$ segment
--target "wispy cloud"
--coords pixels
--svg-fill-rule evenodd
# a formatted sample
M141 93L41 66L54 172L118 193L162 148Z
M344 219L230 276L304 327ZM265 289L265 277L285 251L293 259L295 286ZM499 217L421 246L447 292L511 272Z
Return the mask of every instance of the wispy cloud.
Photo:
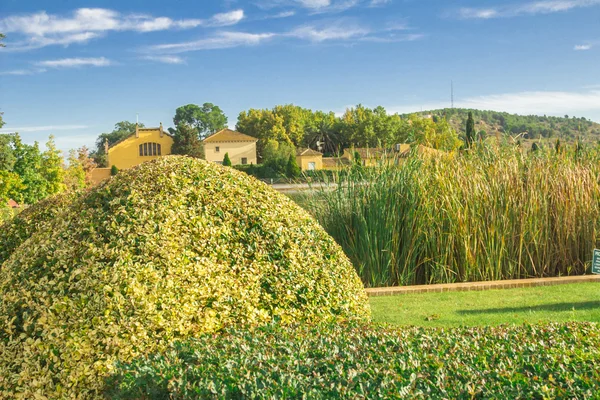
M312 42L321 42L331 40L344 40L361 37L364 37L370 33L369 29L355 25L355 26L344 25L341 23L336 23L330 25L330 24L323 26L307 25L299 27L290 32L288 35L297 38L311 41Z
M14 70L0 71L0 75L13 75L18 76L31 75L37 72L35 71L37 70L23 69L16 69L18 70Z
M259 7L266 9L270 9L278 7L295 7L307 10L310 14L330 13L341 12L363 4L368 5L377 0L261 0L256 3Z
M104 57L99 57L97 58L66 58L62 59L41 61L36 63L37 66L53 68L70 68L86 66L92 66L99 67L108 66L112 64L110 60Z
M162 63L171 64L185 64L185 60L181 57L173 55L162 55L154 56L151 55L143 57L143 59Z
M574 50L577 51L583 51L590 50L593 46L590 44L584 44L582 45L578 45L574 46Z
M174 54L193 51L218 49L231 48L243 46L253 46L272 38L277 34L269 33L259 33L229 32L219 32L211 36L197 40L177 43L155 45L147 47L145 51L157 52L164 54Z
M392 0L371 0L369 4L370 7L378 7L386 5L392 2Z
M527 115L556 115L561 116L567 114L582 114L600 109L600 90L588 90L579 92L545 91L535 91L478 96L460 99L454 102L457 107L499 111ZM387 108L389 112L405 113L449 107L449 100L445 102L439 102L407 105Z
M521 3L515 3L507 5L500 5L493 7L473 8L467 7L459 9L457 13L453 13L462 19L487 19L507 17L513 17L529 15L548 14L567 11L578 8L590 7L600 5L600 0L542 0L538 1Z
M4 33L15 33L22 36L23 40L12 43L2 51L11 51L28 50L53 45L61 45L65 46L76 43L85 43L91 40L102 36L111 31L126 31L149 32L177 29L188 29L201 26L210 27L219 27L235 25L245 18L244 11L240 9L214 15L207 19L187 19L175 20L168 17L155 17L144 14L122 14L114 10L99 8L81 8L76 10L69 16L50 14L44 11L35 13L10 16L0 19L0 31Z
M31 126L11 128L4 128L0 129L0 133L12 133L17 132L22 133L27 132L33 132L56 131L72 130L85 129L89 127L86 125L46 125L42 126Z

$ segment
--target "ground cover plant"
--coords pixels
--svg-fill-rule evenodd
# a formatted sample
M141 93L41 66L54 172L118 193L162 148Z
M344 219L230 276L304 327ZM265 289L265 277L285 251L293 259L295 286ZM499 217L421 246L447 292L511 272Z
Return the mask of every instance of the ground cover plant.
M0 278L0 398L95 398L100 396L104 377L110 373L116 361L126 362L139 355L163 349L173 341L238 325L250 327L277 322L282 324L369 319L370 311L363 287L351 264L342 251L309 214L283 195L241 172L201 160L177 156L165 157L122 172L72 202L65 213L39 229L3 263Z
M365 285L369 287L492 280L584 274L589 267L594 247L600 245L600 155L591 149L541 149L535 152L525 152L512 145L487 147L480 144L469 151L433 156L414 156L398 160L389 160L371 168L354 168L339 172L335 178L338 190L317 190L311 201L302 202L342 247L353 263Z
M600 282L592 282L563 285L480 291L404 294L395 296L370 297L373 321L379 323L387 323L399 326L447 327L470 326L491 326L489 325L580 321L600 323Z
M375 398L467 399L478 398L511 399L573 398L584 399L598 398L600 391L600 330L597 324L583 323L443 329L406 328L396 329L379 326L346 325L285 328L274 326L251 332L234 330L222 335L203 335L194 340L172 345L168 350L119 366L107 386L108 397L115 399L191 399L284 398L288 399Z

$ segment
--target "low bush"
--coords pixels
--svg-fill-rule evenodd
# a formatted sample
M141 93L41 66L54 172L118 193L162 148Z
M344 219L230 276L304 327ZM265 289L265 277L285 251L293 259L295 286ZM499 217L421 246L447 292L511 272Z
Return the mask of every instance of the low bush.
M204 335L194 340L172 345L166 351L141 358L129 364L119 364L116 373L108 380L107 393L112 399L175 399L302 398L319 399L342 398L465 398L525 399L536 398L596 398L600 392L600 330L598 325L589 323L570 323L564 324L509 326L486 328L427 329L421 328L397 329L356 325L286 329L278 327L270 327L251 332L232 330L223 335Z
M175 340L182 340L206 332L215 332L231 326L258 326L275 322L284 324L370 318L370 310L363 286L342 250L306 212L286 197L243 173L212 163L187 157L172 156L159 159L119 173L75 200L66 212L34 233L2 267L0 278L0 398L37 398L39 393L49 398L96 398L100 396L103 381L118 360L126 362L139 355L161 350Z

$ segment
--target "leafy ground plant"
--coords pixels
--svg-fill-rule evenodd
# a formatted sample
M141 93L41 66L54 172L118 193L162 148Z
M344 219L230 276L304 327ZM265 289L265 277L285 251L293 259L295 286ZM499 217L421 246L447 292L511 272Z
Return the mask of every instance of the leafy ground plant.
M221 335L203 335L194 340L175 344L165 351L138 359L130 364L119 364L116 372L107 382L107 396L114 399L239 399L280 399L383 398L460 399L483 398L505 399L560 398L597 398L600 391L600 330L598 325L589 323L508 326L477 328L433 329L417 328L395 329L378 326L346 325L285 328L274 326L263 328L253 332L233 330Z
M0 398L36 398L39 394L49 398L99 398L103 383L117 360L125 362L139 355L163 349L170 343L206 332L215 332L231 326L258 326L275 322L283 324L370 319L370 310L364 289L351 264L340 248L308 214L285 196L241 172L201 160L184 157L165 157L120 173L72 202L65 213L38 229L2 266L0 277Z

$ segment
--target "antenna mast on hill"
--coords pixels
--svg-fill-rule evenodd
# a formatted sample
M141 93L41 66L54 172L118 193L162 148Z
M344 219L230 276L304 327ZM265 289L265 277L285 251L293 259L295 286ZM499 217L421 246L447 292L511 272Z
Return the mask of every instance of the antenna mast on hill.
M453 86L453 82L451 79L451 108L454 109L454 95Z

